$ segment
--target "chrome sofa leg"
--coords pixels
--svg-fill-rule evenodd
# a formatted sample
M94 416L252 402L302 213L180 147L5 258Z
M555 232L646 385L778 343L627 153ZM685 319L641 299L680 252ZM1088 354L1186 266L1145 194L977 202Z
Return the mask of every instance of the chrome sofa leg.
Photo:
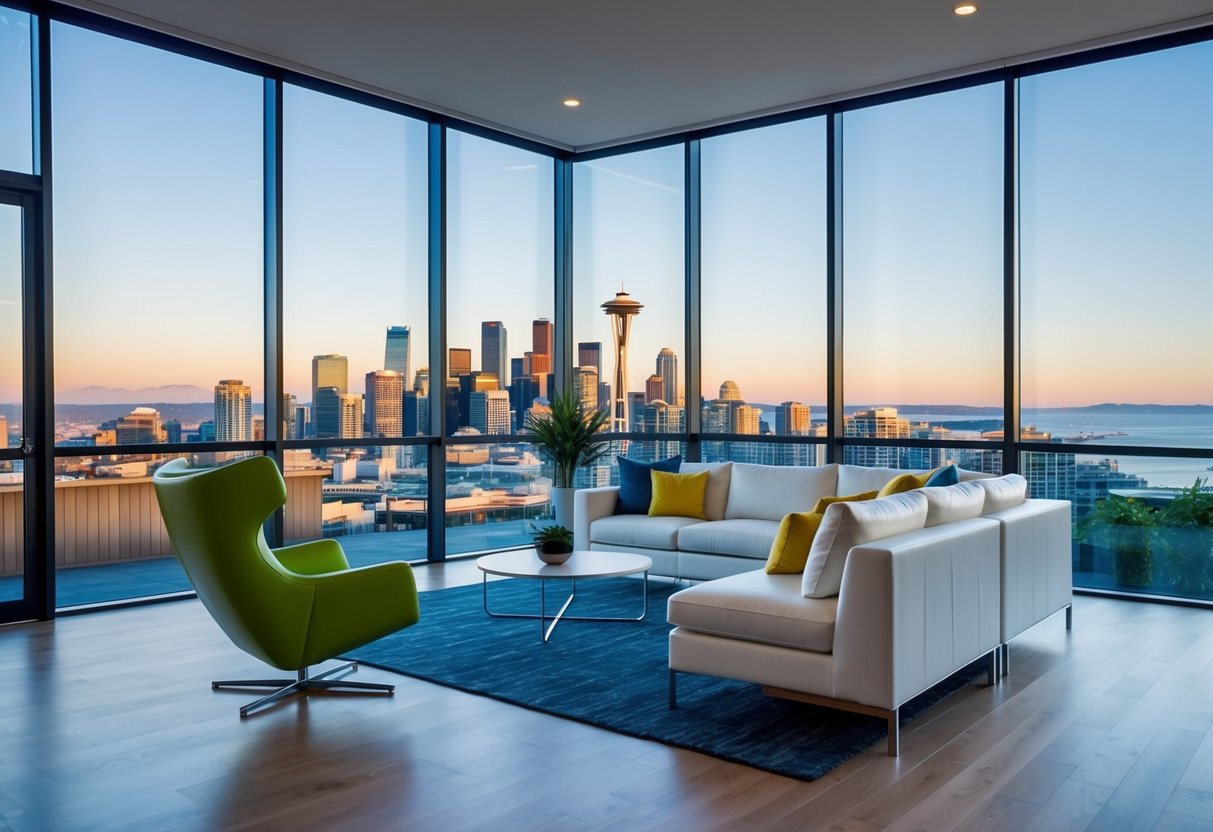
M1072 604L1066 606L1066 630L1072 630Z

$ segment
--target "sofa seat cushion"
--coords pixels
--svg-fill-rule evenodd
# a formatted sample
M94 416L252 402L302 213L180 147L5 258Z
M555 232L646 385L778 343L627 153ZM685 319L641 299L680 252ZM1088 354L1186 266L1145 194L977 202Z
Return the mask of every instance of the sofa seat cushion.
M677 548L677 538L679 530L690 525L704 523L701 519L685 517L652 517L645 515L613 515L595 520L590 527L590 537L593 544L600 544L657 549L673 550Z
M675 593L669 598L667 616L669 623L683 628L713 635L823 653L832 652L838 597L818 599L804 598L801 593L801 577L797 575L768 575L759 569L703 583Z
M787 513L811 511L820 497L837 495L837 466L833 464L817 467L774 466L743 463L733 463L725 514L725 519L758 519L780 521Z
M779 522L771 520L736 519L686 525L677 531L677 548L684 551L737 556L765 560L768 556L779 529Z

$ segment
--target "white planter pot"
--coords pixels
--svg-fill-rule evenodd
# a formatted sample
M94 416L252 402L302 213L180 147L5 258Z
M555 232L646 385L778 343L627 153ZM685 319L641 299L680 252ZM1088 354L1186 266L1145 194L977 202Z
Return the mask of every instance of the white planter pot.
M551 500L554 511L555 524L564 526L569 529L573 529L574 509L574 494L576 489L553 487L551 491Z

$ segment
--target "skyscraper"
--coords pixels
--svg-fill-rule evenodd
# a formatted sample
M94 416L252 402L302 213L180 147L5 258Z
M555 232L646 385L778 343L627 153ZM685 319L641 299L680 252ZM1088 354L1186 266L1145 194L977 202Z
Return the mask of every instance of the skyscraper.
M429 372L428 367L423 367L418 370L414 376L411 389L424 397L428 396L430 383Z
M483 434L509 434L511 430L509 391L501 389L489 390L471 392L469 401L470 414L469 425Z
M5 449L9 447L9 434L7 418L4 414L0 414L0 449Z
M627 377L627 345L632 318L638 315L643 305L631 298L626 292L621 290L613 299L600 305L605 313L612 318L612 328L615 351L615 369L613 374L610 430L618 432L627 432L629 428Z
M385 355L383 369L400 373L407 380L410 376L410 337L411 331L409 326L389 326L386 332Z
M587 367L593 367L596 371L599 378L602 378L602 342L578 342L578 366Z
M650 375L646 381L645 386L645 400L647 404L657 401L665 401L664 396L664 379L659 375Z
M284 439L292 439L296 438L297 430L297 400L295 395L290 393L284 393L282 403L282 430L281 437Z
M531 373L538 375L550 373L553 369L554 324L546 318L533 320L532 329L532 340Z
M451 347L449 350L449 378L456 379L461 376L470 374L472 371L471 349Z
M157 410L147 407L137 407L131 413L116 420L115 429L117 444L145 444L162 443L166 441L166 434L161 423L161 415Z
M307 405L298 405L295 410L295 433L289 438L300 439L306 438L310 435L312 426L312 408Z
M776 407L775 414L775 434L780 435L809 436L811 423L809 406L800 402L786 401Z
M481 326L481 370L486 373L493 373L498 379L501 389L508 387L509 358L508 354L506 329L501 321L484 321Z
M399 372L388 370L366 372L365 379L365 431L367 436L398 437L403 435L403 416L404 376Z
M214 388L214 418L216 429L216 441L249 441L253 440L251 388L239 379L220 380Z
M339 438L361 438L363 434L363 396L353 393L339 395Z
M341 394L338 388L334 386L319 387L315 394L313 417L315 428L315 437L320 438L335 438L340 436L340 400Z
M317 392L324 387L335 387L339 395L347 392L348 386L348 357L335 354L315 355L312 360L312 401L314 405L317 401Z
M657 354L655 374L661 377L663 381L663 389L661 399L672 405L682 405L681 387L679 381L677 356L672 348L664 347Z
M899 417L897 409L890 407L879 407L858 411L844 419L844 436L854 437L890 439L909 438L910 432L908 420ZM901 449L896 447L849 445L844 448L844 463L880 467L901 467Z

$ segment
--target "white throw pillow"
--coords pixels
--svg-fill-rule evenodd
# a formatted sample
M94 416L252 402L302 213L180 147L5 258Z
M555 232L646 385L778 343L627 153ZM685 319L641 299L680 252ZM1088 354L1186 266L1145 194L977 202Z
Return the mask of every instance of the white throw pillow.
M878 491L894 477L908 472L904 470L884 467L871 467L846 464L838 465L837 496L843 496L871 491Z
M1018 474L1008 474L995 478L975 480L986 492L984 508L982 513L987 515L1020 505L1026 499L1027 487L1026 479Z
M704 511L707 520L724 520L729 491L731 476L732 462L716 463L696 463L682 462L680 468L680 473L696 473L707 470L709 476L705 494Z
M811 598L830 597L839 593L846 558L851 548L864 543L923 528L927 514L927 500L921 489L867 501L833 503L827 508L810 550L802 582L802 595Z
M944 487L927 487L920 490L927 501L928 508L925 526L930 527L981 516L987 493L975 480Z
M779 466L733 463L725 519L762 519L779 521L789 513L811 511L820 497L836 495L837 465L832 464L819 467Z

